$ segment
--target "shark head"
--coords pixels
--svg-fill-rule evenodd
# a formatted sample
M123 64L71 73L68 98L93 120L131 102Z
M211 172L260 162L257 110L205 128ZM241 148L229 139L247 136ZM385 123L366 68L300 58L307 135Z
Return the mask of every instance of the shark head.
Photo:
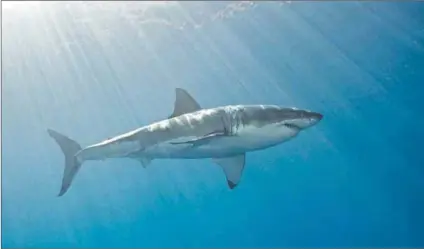
M243 123L249 125L253 125L257 127L262 127L271 125L274 126L283 126L292 129L302 130L313 126L317 124L323 117L323 115L319 113L295 108L291 108L275 106L257 105L259 106L247 106L241 110Z
M323 115L319 113L301 109L267 105L257 105L253 106L244 106L238 110L236 116L238 116L239 124L238 131L242 133L251 132L265 136L289 138L295 136L301 131L313 126L320 122L323 117Z
M272 117L270 122L274 122L274 116L275 114L276 123L283 126L293 129L302 130L313 126L317 124L322 120L323 116L322 114L312 111L293 108L280 108L277 108L277 111L272 111L272 108L265 111L268 115Z

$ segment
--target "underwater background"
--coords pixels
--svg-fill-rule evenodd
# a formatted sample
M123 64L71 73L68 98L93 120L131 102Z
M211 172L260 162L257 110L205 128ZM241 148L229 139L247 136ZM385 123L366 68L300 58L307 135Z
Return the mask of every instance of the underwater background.
M2 2L2 247L407 247L424 247L424 209L424 2L250 2L147 2ZM324 114L324 119L316 126L303 132L293 140L272 148L247 154L246 165L240 185L232 191L228 189L222 170L210 160L155 160L145 169L134 159L117 159L84 163L67 194L58 198L64 164L62 151L46 132L47 128L55 129L85 146L165 118L172 112L176 87L185 88L204 108L232 104L273 104L310 109Z

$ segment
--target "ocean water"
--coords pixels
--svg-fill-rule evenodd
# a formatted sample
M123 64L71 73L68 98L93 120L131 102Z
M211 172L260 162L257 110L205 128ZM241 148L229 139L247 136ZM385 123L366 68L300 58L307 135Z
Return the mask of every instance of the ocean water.
M316 247L424 247L424 159L422 147L424 136L424 2L224 2L27 2L2 2L2 234L2 247ZM324 119L316 126L307 130L291 141L269 149L247 154L247 161L240 185L232 191L228 189L221 169L209 160L154 160L146 170L137 162L128 158L84 163L68 193L58 198L64 163L63 154L45 130L51 128L60 131L85 146L167 117L172 112L175 87L185 88L204 108L232 104L273 104L310 109L324 114Z

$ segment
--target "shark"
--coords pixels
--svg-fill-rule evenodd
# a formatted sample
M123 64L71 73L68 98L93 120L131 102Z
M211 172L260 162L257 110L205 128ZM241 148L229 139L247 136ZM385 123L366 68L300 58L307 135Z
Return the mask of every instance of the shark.
M82 148L79 143L52 129L47 129L48 135L55 140L64 154L65 164L60 191L58 196L62 196L67 192L83 163L92 160L103 160L111 158L130 158L139 162L144 167L150 165L152 160L164 158L173 159L210 159L217 165L221 167L226 178L228 188L233 189L239 185L246 161L246 153L261 150L275 146L296 137L302 131L319 123L324 116L320 113L296 108L273 105L230 105L211 108L202 108L196 100L185 90L181 88L175 88L175 95L174 110L167 118Z

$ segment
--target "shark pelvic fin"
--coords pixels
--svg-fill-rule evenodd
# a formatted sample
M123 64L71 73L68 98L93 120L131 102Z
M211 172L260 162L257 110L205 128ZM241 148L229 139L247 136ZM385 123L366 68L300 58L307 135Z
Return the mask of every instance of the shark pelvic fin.
M151 158L143 157L140 157L136 158L141 164L143 167L144 168L145 168L150 164L152 160Z
M217 158L213 159L214 162L220 166L223 170L225 174L227 181L228 186L230 189L234 189L239 183L242 175L245 164L245 154L241 154L233 157L223 158Z
M198 103L196 101L188 92L183 89L177 87L175 91L176 97L174 105L174 109L173 113L167 118L171 118L179 116L188 113L197 111L202 109Z

